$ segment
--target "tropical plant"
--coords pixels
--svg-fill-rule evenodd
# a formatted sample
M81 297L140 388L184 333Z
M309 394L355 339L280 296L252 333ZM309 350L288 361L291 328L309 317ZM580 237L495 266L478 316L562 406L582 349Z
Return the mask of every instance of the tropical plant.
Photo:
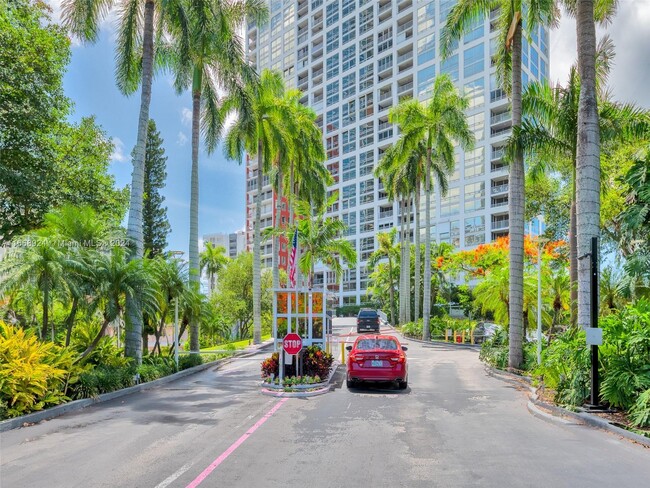
M220 272L228 263L229 259L226 255L226 249L222 246L214 246L209 241L205 245L205 250L200 255L200 267L201 273L206 272L208 276L210 294L215 290L215 279Z
M389 292L389 307L391 320L391 324L396 324L395 319L395 295L394 297L395 284L393 280L394 276L393 271L397 257L398 250L395 244L395 239L397 231L396 228L392 228L388 233L377 233L377 241L378 247L371 255L368 260L368 268L371 270L376 267L379 261L385 259L387 260L387 271L388 275L387 285ZM375 281L371 277L371 282Z
M512 121L513 130L520 126L522 118L521 94L522 86L522 38L524 27L529 33L541 25L549 26L557 23L558 11L555 0L534 1L530 0L460 0L449 12L441 37L441 55L446 59L454 49L454 43L477 23L488 17L492 11L498 11L498 40L496 58L497 74L500 84L511 97ZM522 335L523 314L524 236L525 182L523 155L519 147L511 156L509 175L509 197L510 273L510 316L509 365L513 368L519 369L523 360Z

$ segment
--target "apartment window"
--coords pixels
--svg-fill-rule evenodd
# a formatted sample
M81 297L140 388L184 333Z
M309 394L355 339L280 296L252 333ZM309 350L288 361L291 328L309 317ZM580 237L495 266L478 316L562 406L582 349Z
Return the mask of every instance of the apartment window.
M374 166L374 151L368 151L359 155L359 176L365 176L372 173Z
M465 199L464 206L466 212L470 212L485 209L485 182L478 182L476 183L472 183L465 185Z
M452 173L448 175L448 182L450 183L457 182L460 178L460 156L458 152L454 152L454 166L453 171Z
M432 34L422 38L418 42L418 55L417 60L419 66L425 63L434 59L435 55L435 34Z
M263 45L260 49L260 65L265 65L268 63L269 59L268 60L270 48L268 44L265 45Z
M293 29L289 29L291 30L286 31L283 37L284 41L284 51L287 52L293 51L295 44L294 39L295 41L295 30Z
M485 147L481 146L471 151L465 152L465 165L464 172L465 178L472 178L478 176L483 175L485 171Z
M382 73L382 72L391 68L393 63L393 56L394 55L390 54L381 59L377 61L378 67L378 73Z
M435 75L435 64L418 71L417 75L418 91L418 97L422 100L429 98L432 94L433 88L433 82Z
M352 68L356 65L356 46L357 45L353 44L343 50L343 66L342 71L344 72Z
M484 91L485 83L484 78L479 78L475 80L467 83L464 85L465 90L465 94L469 100L469 110L473 109L478 108L483 106L485 102L485 95Z
M464 42L467 43L471 42L480 38L484 35L484 22L482 18L470 26L464 37Z
M418 32L422 32L431 28L435 25L435 2L431 1L430 3L419 8L417 14Z
M485 243L485 216L478 216L476 217L466 218L464 222L465 244L467 246L473 246Z
M351 40L355 39L356 35L356 28L355 30L356 19L353 17L348 20L343 22L342 29L342 37L343 35L342 43L345 44Z
M373 144L374 140L374 122L369 122L359 126L359 147L363 148Z
M271 19L271 35L274 36L278 34L281 31L282 27L282 13L278 13L278 14L273 16Z
M335 2L331 3L326 6L326 26L328 27L336 23L339 19L339 1L337 0Z
M359 70L359 93L365 90L373 87L374 75L374 65L370 64L370 65L363 67Z
M445 22L449 13L453 7L457 2L457 0L440 0L440 23Z
M348 236L357 234L356 227L356 212L351 212L347 213L343 213L342 219L347 228L344 235Z
M367 117L373 115L374 111L373 98L373 93L371 92L363 96L359 97L359 120L362 120Z
M361 64L366 61L373 57L373 38L374 37L370 36L360 41L359 46L359 63Z
M284 28L286 28L290 26L293 22L295 17L295 5L296 4L292 3L284 10Z
M356 150L356 127L344 132L343 133L342 137L343 143L343 154L347 154Z
M481 43L476 46L468 49L464 51L464 77L467 78L483 71L484 67L484 44Z
M328 159L332 159L339 156L339 135L334 135L327 138L326 143L327 155Z
M528 67L529 65L529 46L528 42L524 36L522 36L522 66L524 66Z
M352 208L356 207L356 187L353 183L352 185L344 186L342 190L342 199L341 201L342 209Z
M452 56L441 62L441 73L448 73L453 82L457 82L459 78L459 67L458 54Z
M350 74L343 77L342 86L343 93L341 98L345 99L356 94L356 71Z
M326 65L326 75L328 79L338 76L339 72L339 55L338 53L334 55L327 58Z
M440 216L445 217L458 214L460 210L460 188L450 188L448 191L446 196L441 197L441 201Z
M540 48L542 53L546 56L548 56L548 32L545 28L540 26Z
M311 10L313 11L322 6L323 2L323 0L313 0L311 3Z
M350 125L356 121L356 100L349 100L351 101L344 102L342 106L342 121L343 127Z
M327 32L326 37L326 52L329 53L335 50L339 47L339 30L338 26Z
M344 182L352 180L356 178L356 156L351 156L353 157L344 158L342 162L342 181Z
M335 131L339 129L339 107L334 109L330 110L326 113L326 132L330 132Z
M277 38L271 42L271 61L273 62L277 62L279 58L280 60L282 49L282 40L281 38Z
M370 232L374 232L374 208L368 208L360 211L359 213L360 233Z
M356 4L356 0L343 0L342 5L342 17L344 17L351 13L355 10Z
M339 102L339 81L335 81L327 85L326 94L327 92L327 104L328 106Z
M361 261L366 261L374 251L374 247L375 245L374 240L374 236L370 237L361 238L359 242L360 242L359 249L361 257ZM367 275L367 269L363 268L362 277L363 282L363 274Z
M370 179L360 182L359 189L359 194L360 196L359 200L359 204L370 203L374 201L374 179Z
M328 164L327 168L329 172L333 178L336 183L338 183L339 179L338 180L339 172L339 162L337 161L331 164ZM328 198L332 195L328 192Z
M474 115L467 117L467 121L470 128L474 133L476 142L484 140L485 128L485 113L481 112Z
M359 33L360 35L371 30L373 27L373 7L371 6L365 10L359 13Z
M378 55L390 49L393 44L392 27L391 27L383 31L378 34L377 43L378 44L377 49Z
M530 69L531 73L534 78L539 78L539 73L538 64L539 58L537 50L533 47L531 45L530 54Z
M282 0L273 0L269 3L271 3L270 7L271 9L271 13L274 13L281 9L282 5Z

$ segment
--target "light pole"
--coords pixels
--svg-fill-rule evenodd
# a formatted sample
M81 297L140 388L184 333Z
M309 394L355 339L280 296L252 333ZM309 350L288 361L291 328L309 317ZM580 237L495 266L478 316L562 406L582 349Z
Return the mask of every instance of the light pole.
M174 332L174 356L176 368L178 372L179 366L179 341L178 318L178 292L174 298L175 304ZM181 259L174 256L182 256L185 253L182 251L170 251L170 256L172 256L176 259Z
M537 305L537 364L541 365L541 356L542 320L542 303L541 280L541 274L542 252L544 244L549 240L541 236L543 217L541 214L538 218L539 225L538 234L538 286Z

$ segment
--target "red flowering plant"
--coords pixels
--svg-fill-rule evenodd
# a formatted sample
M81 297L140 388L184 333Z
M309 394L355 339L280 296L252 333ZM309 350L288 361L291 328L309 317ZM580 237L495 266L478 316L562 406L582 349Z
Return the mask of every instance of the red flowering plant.
M329 374L333 361L333 356L327 352L323 351L316 345L312 345L305 348L303 355L303 366L304 374L311 376L318 376L322 378L327 378Z
M261 367L262 377L265 378L272 376L277 377L279 373L279 353L275 352L271 356L271 357L266 359L261 363Z

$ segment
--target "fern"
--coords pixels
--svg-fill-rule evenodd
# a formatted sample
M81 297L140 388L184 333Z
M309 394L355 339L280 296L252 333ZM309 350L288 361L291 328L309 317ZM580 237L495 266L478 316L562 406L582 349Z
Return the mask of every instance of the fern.
M648 389L640 394L630 410L630 419L633 425L641 428L650 427L650 389Z

